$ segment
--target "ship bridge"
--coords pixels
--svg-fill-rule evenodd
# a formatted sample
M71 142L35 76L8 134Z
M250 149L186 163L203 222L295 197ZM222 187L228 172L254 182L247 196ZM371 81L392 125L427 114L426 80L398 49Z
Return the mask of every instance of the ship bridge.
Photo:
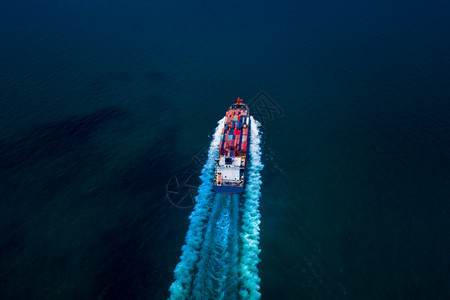
M216 168L216 173L221 174L221 177L223 181L234 182L240 182L241 180L242 173L241 169L242 161L241 157L229 157L221 156L218 161L218 165Z

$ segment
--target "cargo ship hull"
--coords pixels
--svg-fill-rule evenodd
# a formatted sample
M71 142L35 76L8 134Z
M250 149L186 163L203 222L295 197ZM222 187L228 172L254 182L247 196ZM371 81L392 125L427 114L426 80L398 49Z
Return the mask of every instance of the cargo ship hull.
M219 154L216 159L214 180L213 185L213 190L219 193L239 194L243 192L245 187L249 147L250 129L251 123L248 105L247 107L239 97L237 102L231 105L226 113L226 119L222 133L219 149Z

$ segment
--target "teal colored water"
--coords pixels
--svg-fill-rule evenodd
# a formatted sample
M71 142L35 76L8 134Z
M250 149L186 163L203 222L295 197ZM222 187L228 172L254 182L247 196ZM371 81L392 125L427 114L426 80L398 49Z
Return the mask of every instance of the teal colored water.
M173 177L188 168L197 177L206 159L200 155L210 140L218 121L238 95L247 102L255 99L250 111L262 122L263 154L259 271L262 299L295 298L315 299L446 298L450 296L449 252L450 114L450 6L444 1L412 1L364 3L353 1L302 2L182 1L24 1L0 1L0 157L0 292L2 298L125 299L167 299L187 230L192 207L178 208L165 197ZM261 108L261 90L266 92L273 115Z

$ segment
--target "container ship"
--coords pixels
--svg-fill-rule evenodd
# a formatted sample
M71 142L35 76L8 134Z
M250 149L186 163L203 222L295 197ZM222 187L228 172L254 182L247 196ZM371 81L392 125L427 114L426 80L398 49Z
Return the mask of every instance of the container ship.
M238 97L236 102L230 106L226 113L226 120L222 131L221 140L219 146L219 154L215 161L215 173L213 185L213 190L219 193L225 193L234 194L243 193L246 179L246 169L248 157L249 130L251 124L248 106Z

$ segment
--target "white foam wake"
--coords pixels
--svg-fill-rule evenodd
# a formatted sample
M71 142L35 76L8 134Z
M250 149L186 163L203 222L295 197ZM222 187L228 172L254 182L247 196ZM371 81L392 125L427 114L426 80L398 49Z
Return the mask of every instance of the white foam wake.
M261 124L252 117L251 118L250 155L250 166L246 188L244 205L242 207L242 230L240 235L242 246L241 252L239 276L240 286L239 294L241 299L259 299L261 295L259 291L260 285L260 280L258 273L257 265L260 260L258 256L260 252L259 245L259 226L260 222L259 203L259 199L261 194L260 189L262 183L260 173L264 166L261 161L261 149L260 145L261 139L259 128Z
M193 211L190 216L190 225L186 237L186 243L182 248L182 254L179 262L175 269L174 274L175 279L169 289L171 294L169 299L187 299L190 294L195 265L199 259L199 253L203 240L204 231L209 215L211 209L212 197L214 193L212 190L212 181L214 174L214 160L218 155L218 149L220 141L222 128L224 127L225 117L219 121L209 148L207 160L202 170L200 178L202 182L198 190L198 194L195 199L196 203Z
M192 299L224 299L228 300L237 299L238 293L237 289L238 283L238 265L239 261L238 256L238 239L239 199L239 195L232 195L217 193L215 199L212 211L201 252L201 259L198 265L198 271L194 283Z

